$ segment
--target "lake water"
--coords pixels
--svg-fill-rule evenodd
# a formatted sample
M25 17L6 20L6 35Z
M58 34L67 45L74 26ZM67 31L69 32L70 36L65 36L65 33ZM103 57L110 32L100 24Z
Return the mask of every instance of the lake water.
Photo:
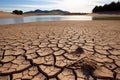
M30 22L45 21L66 21L64 20L69 21L71 20L76 21L86 21L90 20L88 21L97 20L104 20L109 19L107 20L113 19L109 17L104 18L106 17L100 17L86 16L87 15L83 16L84 15L80 16L82 15L78 16L80 15L76 16L78 15L72 16L74 15L70 16L66 16L54 15L46 15L44 16L33 16L18 18L3 18L5 19L1 18L3 19L0 18L0 25L8 24L12 24L23 23ZM120 20L120 16L119 18L115 17L114 18L116 20Z

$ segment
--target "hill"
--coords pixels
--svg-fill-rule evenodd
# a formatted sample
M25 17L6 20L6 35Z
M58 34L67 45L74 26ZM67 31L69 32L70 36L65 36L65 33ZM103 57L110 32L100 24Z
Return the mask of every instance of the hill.
M43 10L35 9L37 10L25 12L24 14L45 14L43 15L47 14L45 15L49 14L53 14L56 15L61 14L59 15L66 14L70 13L71 12L60 10Z

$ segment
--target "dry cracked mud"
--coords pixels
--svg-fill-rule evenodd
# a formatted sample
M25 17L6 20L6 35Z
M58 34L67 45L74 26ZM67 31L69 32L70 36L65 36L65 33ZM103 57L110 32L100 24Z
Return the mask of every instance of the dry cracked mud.
M0 26L0 80L120 80L120 25L119 21L104 21L82 22L74 22L70 21L72 22L50 22L30 23L22 24L10 25L6 25Z

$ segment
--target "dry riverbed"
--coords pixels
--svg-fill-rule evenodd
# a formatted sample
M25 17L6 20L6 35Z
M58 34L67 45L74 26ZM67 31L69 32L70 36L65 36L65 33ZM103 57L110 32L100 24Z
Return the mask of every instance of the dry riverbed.
M0 28L0 80L120 80L120 21L62 21L60 22L36 22L19 24L9 25L1 25Z

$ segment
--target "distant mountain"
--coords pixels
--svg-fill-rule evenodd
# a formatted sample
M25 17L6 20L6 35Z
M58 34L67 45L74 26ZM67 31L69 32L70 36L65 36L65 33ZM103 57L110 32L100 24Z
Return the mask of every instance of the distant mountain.
M37 10L25 12L25 14L69 14L71 12L61 10L57 9L59 10L43 10L35 9Z

